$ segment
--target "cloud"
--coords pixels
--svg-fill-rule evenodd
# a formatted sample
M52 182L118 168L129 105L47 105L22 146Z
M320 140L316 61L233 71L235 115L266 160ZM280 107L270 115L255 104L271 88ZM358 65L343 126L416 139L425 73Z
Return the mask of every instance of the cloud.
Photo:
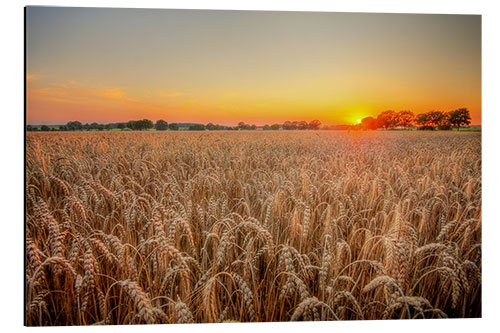
M85 85L80 82L67 80L63 83L27 85L27 111L29 121L45 123L49 122L56 123L62 123L75 119L84 122L91 122L95 121L106 122L122 121L139 118L157 119L164 118L173 118L188 114L198 104L196 99L181 92L172 90L152 91L137 92L133 94L126 87L112 86L104 86L98 87Z
M166 111L165 106L157 104L141 97L132 97L124 87L89 87L73 81L68 81L63 84L55 84L45 85L42 87L29 85L27 89L27 110L28 120L31 122L48 123L46 122L58 123L62 123L72 120L79 120L83 122L91 122L95 121L104 122L123 121L127 119L134 119L140 117L145 117L156 118L158 114Z
M44 75L31 73L27 73L26 80L28 82L32 82L44 77L46 76Z
M127 95L126 91L120 87L91 88L83 86L74 81L70 81L66 84L54 84L41 88L30 87L28 90L28 99L33 99L42 100L48 102L57 102L73 104L96 104L113 102L114 103L140 103L142 102Z

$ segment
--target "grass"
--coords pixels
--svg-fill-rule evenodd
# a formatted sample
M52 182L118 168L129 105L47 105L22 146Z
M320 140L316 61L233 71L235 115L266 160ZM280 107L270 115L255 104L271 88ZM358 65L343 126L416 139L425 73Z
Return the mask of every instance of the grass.
M456 129L458 128L453 128L454 131L465 132L481 132L482 130L482 128L480 127L468 127L470 128L465 127L467 128L462 128Z

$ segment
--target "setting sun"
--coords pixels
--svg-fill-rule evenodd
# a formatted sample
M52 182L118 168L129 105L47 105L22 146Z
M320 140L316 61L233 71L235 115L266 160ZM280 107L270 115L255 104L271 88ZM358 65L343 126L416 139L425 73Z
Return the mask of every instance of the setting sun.
M361 123L361 119L357 119L356 121L358 124Z

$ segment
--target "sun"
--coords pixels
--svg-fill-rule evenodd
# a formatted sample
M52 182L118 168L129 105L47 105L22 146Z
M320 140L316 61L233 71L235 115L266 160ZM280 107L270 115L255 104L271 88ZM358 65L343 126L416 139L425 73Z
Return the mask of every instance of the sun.
M361 123L361 119L357 119L356 121L358 124Z

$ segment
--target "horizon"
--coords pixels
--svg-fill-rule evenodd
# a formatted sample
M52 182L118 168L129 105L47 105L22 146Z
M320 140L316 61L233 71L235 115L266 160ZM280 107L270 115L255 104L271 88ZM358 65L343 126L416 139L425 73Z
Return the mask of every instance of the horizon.
M155 120L151 120L154 124L159 120L165 120L168 124L172 123L179 124L201 124L206 125L210 123L217 125L225 126L230 127L234 127L238 126L238 123L227 124L227 123L204 122L189 122L187 121L171 122L164 119L159 119ZM51 126L63 126L72 121L79 121L82 125L87 124L91 124L95 121L90 122L83 122L76 119L74 119L64 123L26 123L26 126L40 126L44 125ZM350 123L324 123L320 121L322 126L354 126L360 123L356 122ZM127 121L112 121L108 122L100 123L96 121L94 123L105 124L113 124L126 123L129 121L135 121L145 119L144 118L136 119L131 119ZM276 124L283 125L284 121L283 122L271 123L267 123L259 125L255 124L258 127L262 127L266 125L271 125ZM464 125L461 127L481 127L481 124L471 124L469 125ZM411 125L414 127L418 127L418 125ZM255 125L250 123L246 123L249 125ZM366 117L372 117L376 119L376 117L370 116Z
M209 10L42 7L27 6L26 11L26 123L32 125L55 125L77 120L83 123L114 123L147 118L155 122L161 118L170 123L210 123L231 126L241 121L259 126L290 121L311 121L318 118L324 125L352 125L359 119L375 115L386 110L410 110L417 114L435 110L449 111L467 105L471 113L472 125L481 125L481 15L402 14Z

